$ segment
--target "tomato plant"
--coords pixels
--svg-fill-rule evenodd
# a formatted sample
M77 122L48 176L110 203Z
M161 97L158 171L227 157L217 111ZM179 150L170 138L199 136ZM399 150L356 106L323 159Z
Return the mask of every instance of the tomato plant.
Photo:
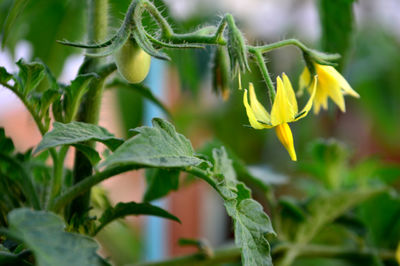
M353 32L353 1L319 1L324 52L313 48L298 39L291 38L263 44L256 40L247 40L232 14L226 13L210 26L195 25L196 31L181 27L167 15L161 1L132 0L127 7L117 1L118 10L127 9L114 34L108 33L111 10L109 0L91 0L84 4L79 1L58 1L42 0L36 5L31 1L14 0L2 2L1 11L6 15L0 21L3 25L2 47L14 48L18 39L27 32L38 59L29 62L23 59L16 61L17 72L0 66L0 85L14 93L29 112L41 135L41 140L33 147L25 151L17 150L6 129L0 129L0 265L7 265L187 265L222 265L233 263L249 266L270 265L394 265L400 233L398 196L396 192L400 167L376 159L354 160L346 145L335 139L310 141L308 152L297 152L297 124L322 114L330 106L338 109L337 117L347 116L345 100L362 97L341 72L346 62ZM188 183L199 180L213 190L232 222L233 240L229 245L214 249L205 241L194 239L181 239L180 244L196 247L197 253L156 262L124 261L112 253L110 258L98 254L100 234L126 216L148 215L183 223L178 216L152 202L184 186L180 173L187 178ZM167 100L158 98L144 83L154 59L169 61L177 65L178 73L196 87L201 83L200 74L189 71L200 61L210 61L214 91L225 100L217 105L225 106L235 105L231 110L239 110L241 116L227 115L214 123L225 129L226 139L211 141L195 149L190 139L181 132L178 116L183 120L207 104L186 99L181 102L185 109L173 114L164 104ZM152 117L152 126L134 125L133 136L121 138L99 125L104 91L113 88L123 88L136 92L135 99L127 98L120 101L129 116L142 116L136 107L141 96L160 107L169 119ZM280 146L274 146L270 154L285 153L284 162L297 161L290 180L263 170L259 172L239 157L247 158L228 146L260 147L257 137L273 128ZM99 185L103 181L123 173L146 169L147 187L142 202L119 202L113 205ZM304 71L299 75L281 73L273 75L268 60L280 62L271 52L295 47L302 58L295 59ZM76 76L67 84L57 81L64 61L74 51L84 51L85 56ZM36 32L38 24L45 25L38 14L50 14L49 6L60 13L46 19L57 22L61 33L45 29ZM202 51L202 58L185 57L186 51ZM112 233L102 246L119 241ZM86 20L87 30L80 32L76 26ZM73 154L73 166L67 165L68 154ZM300 175L308 176L304 185L301 181ZM307 135L316 133L309 126ZM191 123L206 118L194 117ZM28 30L23 20L32 26ZM73 42L85 38L87 42ZM163 82L163 74L156 77ZM212 118L219 114L212 110Z

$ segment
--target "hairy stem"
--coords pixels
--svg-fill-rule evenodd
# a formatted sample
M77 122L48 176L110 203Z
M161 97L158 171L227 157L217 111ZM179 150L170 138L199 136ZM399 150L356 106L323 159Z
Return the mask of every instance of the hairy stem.
M286 39L288 40L284 40L272 43L267 45L257 46L248 46L249 50L256 50L260 52L261 53L266 53L271 51L285 46L292 45L296 46L302 50L304 51L308 51L309 49L302 43L299 40L295 39Z
M275 97L276 94L274 86L270 76L265 62L261 52L258 50L248 50L255 56L257 63L257 64L263 77L265 82L266 82L268 90L268 94L271 106L273 104Z

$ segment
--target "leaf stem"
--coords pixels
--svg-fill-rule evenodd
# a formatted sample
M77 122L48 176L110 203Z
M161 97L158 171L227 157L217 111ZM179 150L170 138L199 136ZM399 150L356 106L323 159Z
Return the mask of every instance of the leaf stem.
M59 196L54 199L49 205L48 209L57 212L67 204L79 196L90 190L91 187L98 184L104 180L115 175L125 172L138 169L143 166L137 165L124 165L110 168L103 171L87 177L69 188ZM196 167L188 167L182 170L186 172L194 175L204 180L208 183L214 188L217 189L215 186L215 182L210 178L210 174L206 171Z
M50 203L48 208L49 210L57 212L67 204L79 196L90 190L90 188L108 178L121 173L139 168L137 166L127 165L128 166L123 166L111 168L87 177L69 188L59 196L57 197Z
M201 169L197 167L187 167L182 170L184 171L200 178L207 182L210 185L215 189L218 191L219 191L217 187L216 186L215 182L210 176L211 174L205 170Z

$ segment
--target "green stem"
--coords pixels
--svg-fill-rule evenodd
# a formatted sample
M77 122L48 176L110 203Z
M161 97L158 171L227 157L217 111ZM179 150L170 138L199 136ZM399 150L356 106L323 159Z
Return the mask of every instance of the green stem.
M87 177L66 190L66 191L52 201L49 205L49 210L57 212L67 204L72 201L79 196L86 193L90 188L108 178L121 173L139 168L136 166L129 165L127 166L118 167L107 169L106 170Z
M154 4L148 1L141 1L141 2L146 9L153 17L156 21L160 27L162 31L162 37L167 38L168 38L172 37L174 33L172 28L164 17L154 5Z
M223 32L227 25L225 16L221 21L215 33L210 35L204 35L202 30L197 31L189 33L182 34L178 34L174 32L172 28L168 22L154 5L154 4L146 0L142 0L138 3L141 5L149 12L156 21L160 27L161 31L161 38L168 42L177 43L189 43L194 44L198 43L200 44L221 45L225 45L226 43L222 36Z
M108 0L88 0L88 39L89 43L98 43L104 40L107 36L108 18ZM99 78L101 79L94 80L90 83L88 92L85 97L78 114L78 120L84 122L94 124L98 124L99 115L101 104L102 95L104 87L105 78ZM73 175L75 184L79 183L87 177L92 175L93 170L90 162L85 155L76 150L75 155L74 168ZM85 194L80 197L75 199L71 204L69 211L69 219L73 213L74 214L81 216L88 210L90 197L90 189ZM80 70L80 73L86 73L95 72L100 63L100 58L90 58L86 57L83 65ZM87 144L94 147L96 143L92 142Z

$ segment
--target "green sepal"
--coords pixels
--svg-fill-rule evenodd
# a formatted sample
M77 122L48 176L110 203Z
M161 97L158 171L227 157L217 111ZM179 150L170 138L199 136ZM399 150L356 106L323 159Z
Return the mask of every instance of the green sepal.
M228 25L228 34L227 47L230 59L230 64L233 75L237 75L238 71L245 72L250 69L247 58L247 49L245 44L245 40L242 33L237 27L231 14L227 14L225 18L226 18Z

